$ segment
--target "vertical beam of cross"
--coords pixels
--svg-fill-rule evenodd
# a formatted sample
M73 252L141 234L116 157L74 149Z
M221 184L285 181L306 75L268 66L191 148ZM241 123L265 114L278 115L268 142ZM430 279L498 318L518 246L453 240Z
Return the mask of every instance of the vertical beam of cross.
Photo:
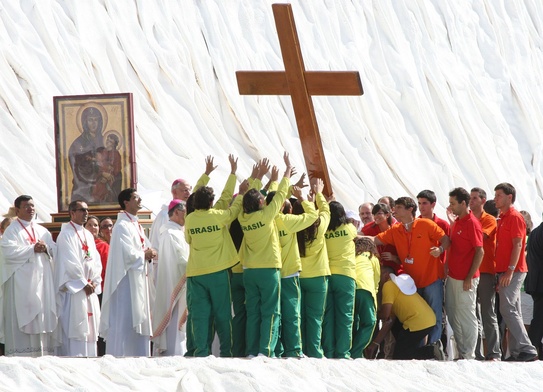
M363 91L360 79L359 73L355 71L334 72L330 71L306 71L301 51L291 6L290 4L272 4L285 70L286 71L238 71L236 74L240 95L290 95L292 102L307 171L311 177L323 179L325 186L324 192L328 195L332 195L332 188L311 96L316 95L362 95Z

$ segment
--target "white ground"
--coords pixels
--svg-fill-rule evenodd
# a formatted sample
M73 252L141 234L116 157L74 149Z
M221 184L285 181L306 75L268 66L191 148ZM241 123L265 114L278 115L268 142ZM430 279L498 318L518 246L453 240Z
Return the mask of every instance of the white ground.
M174 1L84 0L80 1L24 0L0 2L0 214L5 212L19 193L33 194L41 221L49 221L49 214L57 211L54 131L52 97L58 95L133 92L135 101L136 147L140 191L148 208L158 211L173 178L184 177L195 182L203 170L204 156L213 154L220 165L210 185L220 188L228 171L227 154L233 153L240 157L239 179L248 176L253 161L267 155L278 164L283 150L289 150L298 169L304 168L289 97L239 97L235 79L235 70L283 70L270 0L192 0ZM494 184L511 181L518 189L517 208L529 210L537 225L542 210L543 96L543 2L535 0L414 1L410 0L348 1L292 1L306 67L312 70L360 70L365 93L362 97L320 97L313 100L337 199L350 208L383 195L415 195L424 188L435 189L442 214L450 188L481 186L491 194ZM66 359L50 357L34 360L0 357L0 390L56 391L60 390L299 391L353 391L542 390L543 368L540 363L421 362L237 359Z

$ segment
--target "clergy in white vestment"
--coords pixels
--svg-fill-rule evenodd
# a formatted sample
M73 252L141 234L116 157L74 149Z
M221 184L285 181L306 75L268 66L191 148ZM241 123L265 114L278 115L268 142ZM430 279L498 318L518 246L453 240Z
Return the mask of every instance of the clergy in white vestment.
M57 301L60 309L59 320L62 331L62 342L58 354L64 356L97 356L97 349L98 330L100 319L100 308L98 296L101 292L101 272L102 268L100 256L96 248L93 235L83 227L88 217L88 205L82 201L72 201L69 206L70 222L63 224L57 240L57 249L55 275L55 284L58 291Z
M149 239L153 248L158 250L159 246L160 230L164 224L169 221L168 210L168 204L164 204L161 208L160 212L156 216L150 229ZM187 180L179 178L173 181L171 188L172 199L186 202L191 193L193 188ZM205 173L199 178L194 189L196 190L202 186L206 186L209 181L209 174L218 166L214 166L213 157L209 156L205 160L206 166ZM153 268L152 275L156 286L158 258L152 263ZM158 255L160 258L160 251Z
M138 221L137 212L142 208L141 204L142 200L134 188L128 188L120 192L118 199L123 211L119 212L112 234L104 284L104 291L102 301L102 311L99 332L106 342L106 354L117 356L150 356L150 338L152 333L149 296L148 261L156 258L157 252L153 249L141 226Z
M31 196L21 195L14 202L17 217L6 230L0 242L2 256L0 258L0 302L3 308L0 314L0 342L5 343L5 356L26 356L35 357L54 354L60 338L57 327L58 322L53 273L54 266L52 257L56 251L56 246L49 231L32 221L35 213L35 205Z
M175 199L169 203L168 210L169 221L162 226L160 230L159 246L158 250L160 257L156 285L156 296L152 314L153 334L154 350L157 355L162 356L184 355L186 351L185 339L187 311L186 294L186 267L188 259L189 247L184 238L184 230L185 204L183 200Z

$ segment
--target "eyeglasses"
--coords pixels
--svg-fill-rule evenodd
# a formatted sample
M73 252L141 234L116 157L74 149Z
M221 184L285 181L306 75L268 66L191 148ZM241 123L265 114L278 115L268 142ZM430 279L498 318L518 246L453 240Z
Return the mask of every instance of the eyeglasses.
M113 226L113 224L107 224L106 225L102 225L101 224L100 229L111 229Z

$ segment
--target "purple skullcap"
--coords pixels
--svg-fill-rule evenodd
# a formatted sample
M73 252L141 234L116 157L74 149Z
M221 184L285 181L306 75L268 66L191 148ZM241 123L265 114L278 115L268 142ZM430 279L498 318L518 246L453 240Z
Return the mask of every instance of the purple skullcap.
M185 205L185 202L179 199L175 199L170 202L168 207L168 211L170 211L174 208L180 204Z
M172 188L172 189L180 183L186 183L186 180L180 178L173 181L171 188Z

